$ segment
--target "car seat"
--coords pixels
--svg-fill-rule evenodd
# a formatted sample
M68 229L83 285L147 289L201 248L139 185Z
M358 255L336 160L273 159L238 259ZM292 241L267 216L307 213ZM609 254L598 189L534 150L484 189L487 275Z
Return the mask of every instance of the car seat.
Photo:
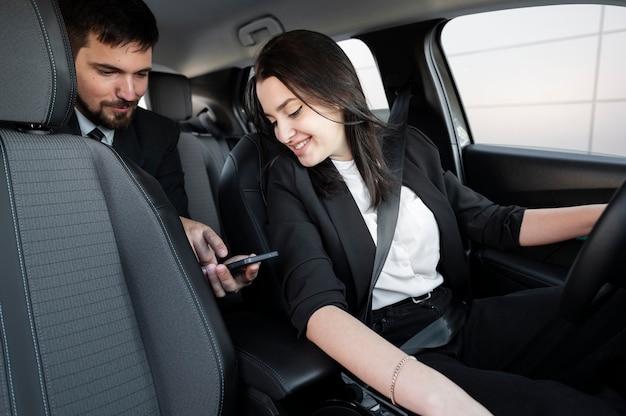
M0 98L0 149L2 168L0 183L0 256L2 268L0 275L0 413L4 415L83 415L87 414L238 415L239 381L235 352L218 307L193 254L179 220L157 182L107 146L87 138L63 134L49 134L49 129L61 126L70 116L76 96L76 78L68 41L57 4L53 1L4 0L0 17L0 78L3 88Z
M282 151L282 147L269 141L263 142L257 133L243 135L232 151L224 165L218 189L220 214L227 226L224 230L232 250L236 252L246 252L261 253L273 251L269 243L266 230L267 220L265 193L265 166L272 157ZM285 319L287 318L287 305L281 294L276 261L272 260L263 264L261 271L264 277L242 293L247 305L255 310L270 314Z
M349 374L343 372L340 366L309 341L305 339L297 339L295 329L289 322L286 303L282 294L277 265L271 261L263 263L259 276L251 286L242 291L243 302L247 310L238 313L247 313L252 319L230 319L227 313L225 318L240 358L242 376L248 384L255 384L264 379L257 374L250 378L254 371L278 370L282 376L275 388L265 390L274 399L281 399L289 395L294 395L304 385L313 385L333 380L333 375L340 377L349 394L334 393L334 399L322 401L314 416L357 415L408 415L405 411L394 406L385 398L363 385ZM231 249L240 252L252 252L259 253L271 251L266 229L267 221L267 206L265 198L266 169L271 160L285 150L283 146L270 140L263 140L258 133L251 133L243 136L233 148L224 166L218 190L220 214ZM261 343L251 341L262 337L249 335L267 330L267 326L273 329Z
M188 78L180 74L160 72L151 72L149 76L148 91L147 95L151 110L175 121L182 127L177 148L179 153L184 174L185 188L188 199L188 208L191 218L208 225L219 234L222 234L221 226L215 201L217 197L217 186L225 160L230 150L225 139L185 126L185 122L192 117L192 104L191 85Z
M261 413L274 415L288 413L285 402L317 400L310 398L310 391L318 391L318 385L340 380L337 365L314 345L307 341L296 338L294 329L284 317L285 303L274 295L276 290L274 275L276 266L270 261L262 265L259 276L252 285L239 293L245 300L245 308L239 308L239 298L231 303L232 294L222 304L222 312L239 358L245 396L257 402L254 415ZM203 155L211 145L212 167L228 165L229 172L236 165L245 172L257 172L260 166L258 143L250 135L240 139L244 144L236 146L238 157L227 157L230 151L223 135L216 137L206 133L190 132L188 128L183 128L178 146L185 175L185 184L190 202L190 212L193 219L192 202L196 199L197 205L209 210L214 201L200 202L198 193L206 193L211 186L220 182L204 171L207 160ZM186 120L190 117L191 91L189 79L179 74L152 72L149 79L149 101L152 110L179 122ZM242 228L252 227L265 221L265 208L262 202L262 194L258 192L258 176L245 174L239 178L250 177L251 181L244 186L251 194L243 200L237 196L240 190L241 183L231 189L222 189L215 198L224 198L222 211ZM260 229L258 233L222 234L228 242L231 253L261 253L270 250L265 240L247 240L252 236L265 236ZM195 187L190 187L187 181L196 176ZM259 215L258 221L250 221L250 215ZM255 308L250 308L254 299L259 299ZM303 411L300 406L296 406L298 414ZM240 204L242 200L255 205ZM246 149L249 144L254 150ZM233 245L229 240L232 236Z

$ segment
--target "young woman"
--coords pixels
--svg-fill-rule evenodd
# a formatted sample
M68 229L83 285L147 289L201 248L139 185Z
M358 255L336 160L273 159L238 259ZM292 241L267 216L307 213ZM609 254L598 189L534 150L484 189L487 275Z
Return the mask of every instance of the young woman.
M596 334L595 316L587 326L569 332L557 319L559 288L540 289L475 301L459 334L447 346L408 357L399 347L406 339L453 307L470 279L461 236L500 248L545 244L588 234L605 207L598 205L550 209L526 209L516 206L499 206L460 184L451 173L442 171L436 147L413 129L408 129L398 220L389 254L373 291L369 291L377 233L377 207L387 199L394 180L385 163L381 143L386 127L369 111L356 74L348 58L331 38L318 33L300 30L285 33L271 40L259 53L248 92L248 109L260 132L273 136L290 150L272 162L268 175L269 232L272 246L280 251L284 293L288 302L292 321L299 331L356 376L403 407L421 415L550 414L618 414L625 411L624 401L601 399L561 383L577 381L571 374L584 374L585 380L603 375L604 367L587 359L606 340L623 329L623 321ZM598 337L594 345L582 349L579 339L586 336ZM364 324L360 318L364 307L370 314Z

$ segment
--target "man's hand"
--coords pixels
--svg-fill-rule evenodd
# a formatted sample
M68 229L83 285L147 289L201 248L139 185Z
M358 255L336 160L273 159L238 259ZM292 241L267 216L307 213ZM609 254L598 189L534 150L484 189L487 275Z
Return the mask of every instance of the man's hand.
M201 265L218 263L218 258L224 258L229 254L226 246L220 237L208 226L200 222L189 219L184 217L180 217L184 229L189 242L195 253L198 261Z
M229 254L226 246L220 237L208 226L200 222L189 219L184 217L180 217L184 229L189 242L198 260L199 264L203 266L203 271L209 282L213 290L216 297L223 297L227 294L237 292L244 287L248 286L257 276L259 268L259 264L250 264L241 272L233 276L225 265L218 263L218 259L224 258ZM231 258L227 262L238 260L249 256L239 255Z
M213 290L216 297L223 297L230 293L236 293L241 289L251 284L258 274L260 263L253 263L248 265L241 271L237 273L233 276L224 264L208 264L202 268ZM244 255L237 255L227 260L226 263L239 260L248 257Z

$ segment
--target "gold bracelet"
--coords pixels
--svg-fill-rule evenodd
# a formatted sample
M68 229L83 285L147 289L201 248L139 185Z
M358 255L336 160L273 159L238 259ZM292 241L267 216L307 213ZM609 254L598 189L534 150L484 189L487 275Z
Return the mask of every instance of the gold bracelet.
M401 370L406 363L411 359L416 360L415 356L407 355L399 362L395 369L390 386L390 397L391 401L394 406L397 405L394 395L395 385Z

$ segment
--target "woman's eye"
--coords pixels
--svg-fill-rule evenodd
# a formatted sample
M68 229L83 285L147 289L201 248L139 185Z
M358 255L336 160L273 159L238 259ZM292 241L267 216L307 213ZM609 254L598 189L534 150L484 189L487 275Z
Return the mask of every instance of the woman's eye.
M298 115L302 109L302 106L300 106L297 110L289 114L289 117L293 118L297 116L298 116Z

